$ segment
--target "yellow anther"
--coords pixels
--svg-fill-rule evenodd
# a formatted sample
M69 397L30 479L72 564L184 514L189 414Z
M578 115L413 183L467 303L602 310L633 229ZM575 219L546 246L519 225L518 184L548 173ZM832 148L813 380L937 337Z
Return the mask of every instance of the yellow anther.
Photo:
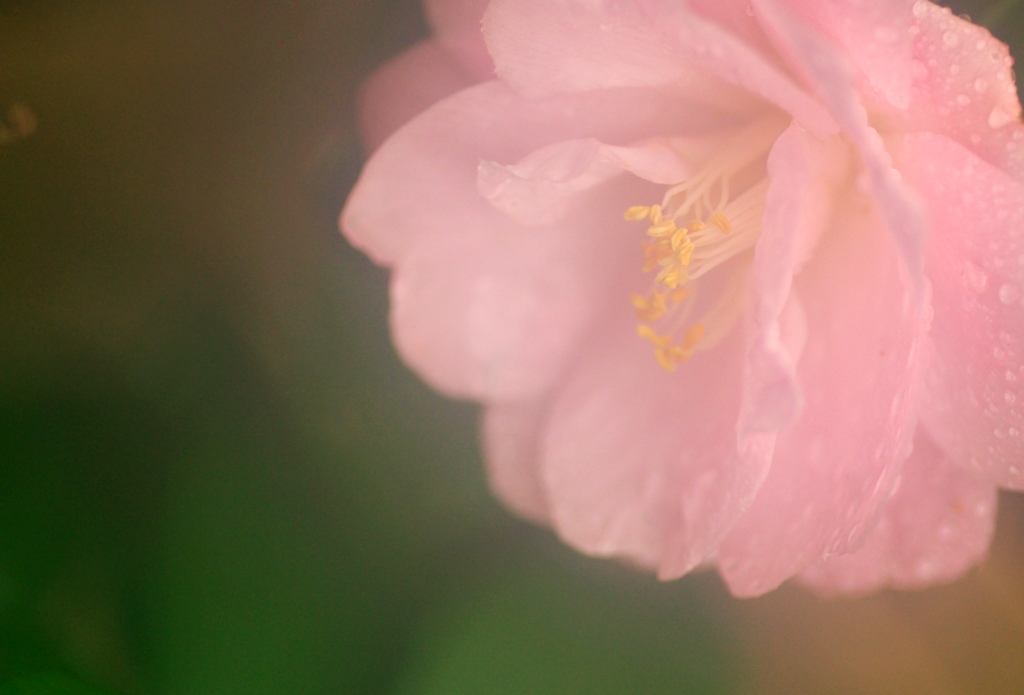
M655 282L661 284L666 287L673 290L677 289L679 285L683 282L682 275L682 270L679 266L673 265L666 265L656 277Z
M674 303L679 303L685 299L690 293L689 287L684 287L679 289L675 290L671 296L671 301Z
M641 323L637 328L638 336L650 342L657 347L662 348L667 346L671 341L671 336L665 335L659 335L649 326Z
M667 310L666 296L663 292L655 291L650 297L646 297L636 294L631 295L631 300L635 310L635 314L638 320L646 322L653 322L659 319Z
M688 239L686 245L676 251L674 258L677 263L682 266L688 266L691 260L695 247L692 241Z
M678 228L673 220L663 220L660 223L650 226L647 231L648 236L658 239L670 237L675 234Z
M726 234L730 234L732 231L732 226L730 221L723 211L718 211L711 216L708 221L721 229Z
M657 361L662 368L670 372L675 371L677 365L677 361L672 353L671 349L660 348L656 348L654 354Z
M636 205L638 206L633 206L627 209L624 214L624 219L631 221L638 221L647 218L651 211L651 206Z
M661 367L668 371L674 371L678 365L684 362L692 356L692 349L703 335L703 328L697 325L688 330L683 345L672 345L670 335L659 335L649 326L641 324L637 329L638 335L651 343L654 348L654 356Z
M682 345L682 349L691 352L694 347L705 337L705 330L703 324L695 324L686 331Z
M670 241L672 250L676 251L685 243L689 243L690 242L687 228L678 228L672 235Z
M643 271L648 272L662 265L662 261L668 258L672 255L670 249L666 248L661 244L643 243L644 261Z

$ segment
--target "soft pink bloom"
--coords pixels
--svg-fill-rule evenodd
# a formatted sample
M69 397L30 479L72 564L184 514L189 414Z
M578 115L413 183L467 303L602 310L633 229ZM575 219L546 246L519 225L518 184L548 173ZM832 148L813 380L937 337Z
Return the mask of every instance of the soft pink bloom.
M794 575L824 593L921 586L953 579L982 560L993 532L997 487L1024 490L1024 132L1008 49L983 30L924 0L427 0L435 36L381 69L365 92L365 127L373 154L343 213L342 227L350 241L392 271L392 327L402 357L439 391L482 403L485 446L492 486L508 505L588 554L620 557L674 579L705 563L715 566L736 595L760 595Z

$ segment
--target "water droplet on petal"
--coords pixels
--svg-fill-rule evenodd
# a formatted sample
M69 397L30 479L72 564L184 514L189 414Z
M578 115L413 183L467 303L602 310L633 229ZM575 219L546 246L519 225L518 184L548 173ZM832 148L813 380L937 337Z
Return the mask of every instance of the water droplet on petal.
M984 92L988 88L988 83L986 79L980 77L975 80L974 85L975 90L980 93Z
M1016 120L1016 116L1012 113L1008 111L1000 105L996 105L989 115L988 122L989 127L994 129L1002 127Z
M1004 283L999 290L999 298L1002 303L1006 305L1009 305L1017 301L1020 297L1020 292L1017 286L1009 283Z
M953 31L946 31L943 35L942 39L943 43L946 47L951 48L956 47L959 43L959 36Z
M1016 401L1016 394L1009 390L1004 393L1004 398L1005 402L1009 405L1013 405Z
M964 276L970 286L975 292L980 293L984 291L987 285L987 275L982 269L972 262L966 261L964 268Z

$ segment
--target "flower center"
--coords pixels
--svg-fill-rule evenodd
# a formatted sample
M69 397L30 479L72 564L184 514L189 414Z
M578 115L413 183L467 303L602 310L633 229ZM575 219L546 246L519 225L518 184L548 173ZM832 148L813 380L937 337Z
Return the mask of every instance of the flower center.
M700 320L690 321L696 300L696 280L720 265L753 247L760 235L765 196L768 185L764 165L765 153L779 131L774 124L760 123L732 137L711 162L693 176L669 188L660 204L631 206L625 213L625 220L650 222L643 243L643 271L656 272L651 290L646 294L633 294L631 299L638 322L637 335L653 344L655 358L663 369L672 371L699 349L709 349L728 332L741 308L743 273L730 278L722 295Z

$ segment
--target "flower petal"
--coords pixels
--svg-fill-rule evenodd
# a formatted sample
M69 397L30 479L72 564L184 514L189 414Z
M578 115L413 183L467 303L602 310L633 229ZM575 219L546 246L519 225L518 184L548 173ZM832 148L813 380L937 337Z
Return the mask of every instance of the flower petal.
M483 39L481 28L481 21L489 0L424 0L427 18L435 35L443 47L455 57L462 68L478 82L493 79L493 64Z
M915 19L913 49L913 100L907 118L916 130L936 132L949 136L1020 181L1024 181L1024 124L1020 123L1021 108L1012 73L1013 61L1006 45L996 39L985 29L953 15L948 8L939 7L929 2L919 1L914 6Z
M739 432L775 431L794 422L800 406L800 396L795 367L805 339L805 329L798 303L789 302L793 276L808 259L829 216L835 187L848 168L845 148L833 137L823 141L794 123L775 143L768 161L769 187L760 238L756 247L751 274L752 336Z
M370 160L342 215L342 226L349 240L367 250L378 262L397 264L392 287L394 306L392 321L397 345L407 361L438 389L457 396L502 400L525 398L544 390L558 374L608 288L609 265L628 253L622 213L630 204L653 197L650 184L634 179L648 190L618 184L611 196L596 190L577 195L580 210L569 224L528 228L495 209L477 190L478 158L512 162L551 142L585 135L609 142L635 142L669 129L702 131L721 126L708 111L689 116L688 100L673 90L621 90L529 101L495 82L467 89L428 110L389 139ZM592 231L599 230L619 239L618 245L597 243Z
M794 282L794 290L806 314L807 335L797 368L805 404L797 423L779 432L770 471L753 505L722 543L717 563L732 592L743 597L765 593L810 564L859 544L890 494L909 450L916 419L915 388L922 374L921 347L928 324L902 277L898 254L865 201L853 197L836 201L840 208L814 254Z
M818 32L833 45L839 48L854 68L859 92L880 96L896 108L905 109L910 104L911 80L911 48L914 0L831 0L825 3L818 0L780 0L794 17L798 17L804 24Z
M372 151L400 127L438 101L471 85L472 81L433 40L420 43L388 62L376 71L362 88L360 95L359 115L360 131L368 151Z
M925 302L925 284L923 272L923 255L925 231L923 214L916 196L902 182L899 172L893 169L891 159L879 134L869 123L866 110L858 94L849 60L821 35L795 17L777 0L752 0L757 15L782 52L814 87L861 156L869 188L880 215L899 249L918 303Z
M593 138L564 141L535 151L515 164L505 166L495 162L481 162L478 175L478 186L481 194L498 209L527 224L551 222L563 214L572 195L587 190L617 175L628 172L653 183L672 184L683 179L690 169L674 148L664 141L651 140L641 146L619 147L605 144Z
M904 172L927 203L932 229L927 269L934 290L933 364L922 404L922 416L931 436L959 463L1006 488L1024 489L1024 185L983 161L962 146L940 135L923 133L907 136L900 156Z
M486 463L491 487L506 505L526 518L539 523L547 523L549 515L548 503L541 479L540 464L540 445L546 413L545 401L532 401L525 403L488 405L484 412L482 427Z
M679 2L597 3L584 0L494 0L484 16L484 36L496 64L497 75L517 89L531 95L631 86L680 85L706 104L750 105L732 84L774 103L808 126L823 130L836 130L833 119L769 60L728 31L690 11Z
M544 391L561 372L594 313L593 269L579 232L524 234L505 234L490 229L480 233L429 241L409 249L394 269L391 288L393 336L401 356L438 390L459 397L505 400L527 398ZM572 257L572 264L561 262Z
M898 588L918 588L954 580L980 562L986 555L994 529L997 504L997 488L991 483L981 480L952 464L928 437L919 434L913 452L906 462L897 488L878 523L863 545L851 553L833 556L804 570L799 579L824 594L856 594L870 592L888 585Z
M739 405L742 334L736 330L712 351L696 354L671 374L658 366L647 345L636 337L631 317L625 317L595 335L563 390L555 400L543 446L542 468L554 527L566 541L588 554L625 557L643 566L657 568L664 579L678 577L705 560L759 486L767 463L767 452L752 446L744 455L737 451L735 424Z
M517 162L536 149L571 138L590 137L609 143L628 144L669 132L685 135L701 133L729 125L731 121L716 109L696 108L686 94L677 89L644 90L626 89L527 100L497 81L471 87L439 103L408 124L382 145L368 162L342 213L341 226L349 240L379 263L391 264L416 240L429 236L446 236L457 230L468 233L478 230L516 230L514 221L494 209L477 191L479 161Z

